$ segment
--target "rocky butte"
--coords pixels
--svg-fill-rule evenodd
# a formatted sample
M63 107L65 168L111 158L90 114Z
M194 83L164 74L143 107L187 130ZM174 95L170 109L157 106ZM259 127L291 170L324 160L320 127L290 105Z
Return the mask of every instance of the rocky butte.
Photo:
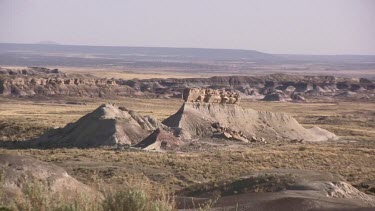
M239 99L238 95L218 90L200 89L185 89L183 97L185 101L181 108L173 115L161 122L176 131L177 135L186 139L199 138L223 138L236 140L244 142L256 142L299 141L320 141L335 140L338 138L332 133L318 127L307 129L298 123L294 118L283 113L274 113L266 111L257 111L250 109L244 109L238 105ZM234 98L228 101L224 98Z

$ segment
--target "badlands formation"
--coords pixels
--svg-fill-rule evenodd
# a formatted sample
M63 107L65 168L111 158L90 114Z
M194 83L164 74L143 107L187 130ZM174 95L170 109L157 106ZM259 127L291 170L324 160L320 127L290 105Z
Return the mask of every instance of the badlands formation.
M334 134L318 127L307 129L300 125L294 118L283 113L275 113L263 111L257 111L250 109L243 109L239 104L239 99L238 95L218 90L202 89L186 89L184 97L185 102L177 112L163 121L162 123L150 116L144 117L131 110L111 104L104 104L92 112L84 116L74 123L70 123L63 128L58 128L47 132L34 142L36 147L46 148L53 147L72 147L87 148L103 146L119 146L130 145L149 150L174 150L186 143L193 140L214 140L220 139L236 141L244 143L259 142L263 143L280 141L287 142L316 142L334 140L338 139ZM216 102L209 102L214 98Z
M126 86L118 86L114 79L100 78L78 74L72 76L68 76L57 69L52 70L47 68L33 67L21 70L5 69L0 68L0 95L4 96L33 97L48 97L52 96L57 97L65 97L69 96L74 97L101 97L106 98L116 96L132 96L137 95L136 91L130 87Z
M261 76L217 76L209 78L188 78L178 79L174 78L164 79L133 79L131 80L100 78L90 75L74 74L68 75L56 69L52 69L37 67L31 67L24 69L18 69L0 68L0 96L16 97L62 97L67 96L78 97L89 97L112 98L120 96L134 96L168 98L180 98L186 88L219 89L231 93L233 98L237 97L247 99L271 101L290 101L299 102L309 100L362 100L367 101L375 99L375 81L371 79L361 78L346 78L330 76L302 76L282 74L276 74ZM218 98L212 97L209 102L217 102ZM208 102L206 98L200 101ZM196 93L198 96L205 93Z

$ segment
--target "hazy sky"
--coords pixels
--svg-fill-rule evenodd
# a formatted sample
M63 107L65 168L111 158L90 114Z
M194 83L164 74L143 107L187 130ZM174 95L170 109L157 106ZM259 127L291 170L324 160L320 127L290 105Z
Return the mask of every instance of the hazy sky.
M272 53L336 54L375 54L375 0L200 0L0 0L0 42L25 43L34 43L42 41L53 41L63 44L142 46L222 48L249 49Z

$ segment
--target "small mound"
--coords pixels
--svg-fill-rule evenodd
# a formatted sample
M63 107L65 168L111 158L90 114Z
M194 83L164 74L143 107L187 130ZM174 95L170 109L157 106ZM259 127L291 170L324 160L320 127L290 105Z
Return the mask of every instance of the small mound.
M157 128L163 126L158 121L150 117L143 117L134 112L123 107L119 107L109 104L103 104L91 113L84 116L76 122L68 124L63 128L56 129L48 132L37 140L37 145L41 147L76 147L83 148L103 146L126 145L135 144L147 137L151 132Z
M182 141L178 138L176 137L172 134L166 131L159 128L158 128L151 134L146 138L135 146L136 147L141 148L145 150L153 150L157 151L168 150L173 150L177 148L182 145Z
M316 127L309 129L305 128L297 122L294 118L283 113L274 113L266 111L257 111L250 109L242 109L239 105L226 104L192 103L184 103L178 112L163 121L164 124L179 131L179 135L186 139L198 137L210 138L214 136L215 129L212 125L219 124L228 130L237 132L243 134L243 138L251 139L251 137L261 137L269 141L286 140L321 141L325 141L338 138L334 134L322 129Z
M38 190L44 190L43 194L49 195L52 199L72 201L78 197L97 197L101 197L100 194L67 174L65 170L55 165L40 161L34 158L27 156L22 156L7 154L2 154L0 157L0 167L1 189L2 193L0 196L0 201L6 204L10 204L18 197L25 197L25 191L31 188L35 188Z

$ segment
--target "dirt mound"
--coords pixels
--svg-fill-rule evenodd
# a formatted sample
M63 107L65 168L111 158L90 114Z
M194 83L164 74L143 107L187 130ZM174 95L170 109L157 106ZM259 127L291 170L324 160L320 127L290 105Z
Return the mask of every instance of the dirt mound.
M122 107L118 107L111 104L103 104L91 113L84 116L76 122L68 124L63 128L56 129L48 132L36 141L39 147L77 147L82 148L104 146L109 146L129 144L135 144L147 137L151 132L159 127L163 127L162 124L152 117L142 117L135 112Z
M227 207L230 211L235 206L239 210L315 210L324 210L349 208L354 210L363 207L375 207L375 197L366 194L353 187L340 176L331 174L326 172L315 172L303 170L277 169L279 170L273 170L257 172L240 178L233 181L223 181L212 184L200 184L195 187L191 187L187 190L180 191L180 195L194 197L199 200L210 198L214 198L218 195L222 196L214 206L217 208Z
M134 146L141 148L145 150L153 150L157 151L168 150L173 150L177 148L182 145L183 142L178 138L173 135L173 134L166 131L162 129L158 128L151 134L146 138L136 145Z
M21 156L6 154L1 154L0 157L1 192L0 201L6 204L10 204L18 197L24 197L27 191L34 190L39 192L35 194L44 194L51 197L53 199L61 201L64 200L71 201L79 197L85 197L86 199L92 197L100 197L99 193L93 190L87 186L68 175L64 169L55 165L40 161L28 156Z
M269 141L285 140L324 141L337 138L334 134L317 127L307 129L300 125L294 118L283 113L274 113L266 111L257 111L250 109L242 109L239 105L226 104L192 103L184 103L178 112L163 121L163 124L175 129L179 135L186 139L202 137L211 138L217 131L215 126L219 123L220 126L226 128L226 130L235 131L242 134L250 140L253 137L260 137L264 140Z

